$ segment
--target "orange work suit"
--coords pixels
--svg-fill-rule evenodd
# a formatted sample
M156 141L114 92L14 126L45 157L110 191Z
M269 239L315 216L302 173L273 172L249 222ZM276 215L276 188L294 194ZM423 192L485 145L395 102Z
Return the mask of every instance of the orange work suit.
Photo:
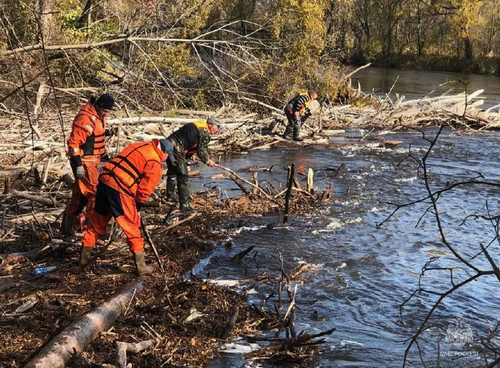
M89 101L86 106L82 107L74 120L71 133L67 143L71 166L74 173L77 166L82 165L85 169L85 177L82 179L76 179L72 189L72 197L65 210L65 214L75 217L81 214L86 206L85 217L88 219L94 208L96 191L99 177L98 166L102 156L105 152L105 139L106 121L100 119L92 103Z
M104 166L100 175L97 189L95 210L91 215L90 220L82 241L84 247L94 247L99 237L105 234L107 225L113 215L127 237L127 243L132 253L144 252L144 241L140 232L140 219L137 207L142 205L150 196L161 180L163 168L162 162L169 156L162 151L158 140L154 139L150 142L142 142L134 143L125 148L120 154Z

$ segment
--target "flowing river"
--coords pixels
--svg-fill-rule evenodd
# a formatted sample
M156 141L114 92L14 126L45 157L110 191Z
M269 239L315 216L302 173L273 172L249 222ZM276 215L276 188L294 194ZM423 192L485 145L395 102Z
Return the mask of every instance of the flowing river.
M418 287L442 293L468 277L465 268L443 244L429 202L403 207L388 219L396 207L390 203L404 204L426 197L425 183L418 175L416 162L409 154L420 159L428 151L429 141L438 132L434 127L423 134L412 131L389 134L386 139L403 141L400 145L390 149L380 148L375 145L328 146L280 148L227 157L221 163L249 179L252 175L242 170L251 167L273 167L272 171L259 173L259 181L285 186L286 166L294 163L302 169L313 169L315 176L315 186L321 191L333 185L333 201L317 208L308 216L291 216L288 227L282 227L282 216L246 218L238 222L245 224L232 239L233 247L220 246L192 270L196 276L213 280L233 280L246 279L265 273L279 275L278 248L281 252L288 272L303 262L314 266L313 271L305 274L297 290L296 330L314 334L336 327L335 332L327 336L320 352L311 363L311 367L361 367L382 368L402 366L408 339L417 329L439 296L435 294L421 293L402 305ZM498 307L500 303L499 282L494 276L483 276L456 291L443 301L430 322L435 326L423 334L418 346L412 346L406 367L430 367L481 367L480 342L499 322ZM443 193L438 203L444 233L450 243L469 261L481 269L492 269L485 257L480 254L480 245L488 246L494 261L500 260L493 222L473 217L464 222L468 215L494 216L499 213L500 189L494 186L468 185ZM498 133L459 132L447 129L439 138L428 159L429 182L433 190L442 189L449 183L465 181L482 176L482 181L497 182L500 172L498 161ZM200 178L191 179L191 185L198 188L218 186L224 196L236 193L233 182L210 179L221 170L202 166ZM277 281L256 283L245 290L250 302L258 305L277 289ZM245 362L232 353L212 363L211 368L248 367L275 367L271 364ZM342 136L332 138L332 142L357 142L360 132L348 132ZM240 263L229 263L231 257L251 246L255 247ZM431 260L434 267L421 278L422 267ZM346 166L339 176L333 178L333 171L342 164ZM268 302L269 309L277 299L273 297ZM303 184L306 178L298 174Z
M359 71L352 76L352 87L357 89L359 85L364 93L374 93L380 95L384 95L390 92L392 99L396 93L405 96L407 100L412 99L421 98L425 96L435 97L445 93L450 94L456 94L464 92L471 93L481 89L485 90L480 97L484 99L481 108L485 109L489 107L495 106L500 103L500 77L496 76L432 71L413 70L369 67Z

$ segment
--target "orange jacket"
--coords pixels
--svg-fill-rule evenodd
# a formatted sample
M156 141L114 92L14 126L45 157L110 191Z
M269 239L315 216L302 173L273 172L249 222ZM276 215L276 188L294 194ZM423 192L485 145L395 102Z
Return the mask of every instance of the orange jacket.
M81 108L74 120L71 133L67 143L70 158L76 158L78 163L82 157L86 157L91 160L95 160L100 161L100 157L105 153L105 136L106 122L104 119L102 122L90 100L85 106Z
M168 155L163 152L157 139L154 139L150 142L140 142L134 143L125 148L122 152L104 166L100 175L100 181L107 185L132 197L134 197L136 202L143 203L148 199L160 181L162 176L163 167L162 162L166 160Z

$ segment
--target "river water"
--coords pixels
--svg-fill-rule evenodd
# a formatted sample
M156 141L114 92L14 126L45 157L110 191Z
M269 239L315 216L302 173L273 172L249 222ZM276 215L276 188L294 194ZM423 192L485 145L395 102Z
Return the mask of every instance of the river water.
M429 129L424 136L418 132L397 132L384 138L403 142L392 149L356 144L358 132L347 132L345 136L332 138L332 142L353 142L352 146L329 146L278 148L225 158L220 162L250 179L251 174L243 171L250 167L273 167L273 171L259 173L259 181L279 186L286 182L286 166L294 163L302 169L312 168L315 175L315 186L322 191L332 184L335 201L318 207L309 216L291 216L288 228L281 227L282 216L246 218L243 225L232 239L234 245L230 248L220 246L194 268L193 273L199 277L220 281L246 279L265 273L279 275L277 248L281 251L287 271L304 262L315 267L301 279L297 293L296 330L317 333L336 327L335 333L326 337L320 354L310 363L310 367L402 367L408 339L416 330L439 295L421 292L399 309L418 287L422 268L431 258L436 269L427 271L421 282L422 288L441 293L452 287L449 269L453 267L453 281L456 285L467 277L464 267L443 244L428 202L403 207L388 219L396 207L390 203L409 203L426 197L425 183L419 176L416 158L420 160L430 146L427 139L435 137L438 129ZM432 320L434 327L424 334L419 344L420 354L414 345L407 361L407 367L423 367L419 354L427 367L481 367L481 361L477 352L480 342L499 321L498 306L500 302L499 281L491 276L484 276L456 291L441 304ZM466 259L482 269L491 269L484 256L476 256L480 251L480 244L488 246L494 260L500 259L492 222L473 217L464 222L468 215L494 216L499 213L500 190L493 186L468 185L445 192L438 202L444 233L448 240ZM466 181L481 174L484 181L497 182L500 175L498 160L498 133L469 133L450 130L443 131L427 162L430 184L434 190L443 188L449 183ZM212 179L220 170L201 166L201 177L192 179L191 184L195 188L218 186L227 196L235 192L231 182ZM251 303L258 304L278 289L276 281L248 285L245 291ZM269 363L257 365L246 362L232 353L212 363L211 368L254 366L275 367ZM230 262L231 257L251 246L255 248L238 265ZM331 174L343 163L345 168L337 178ZM277 301L271 296L268 307ZM305 177L299 174L298 178L305 184Z
M464 92L471 93L484 88L484 92L480 95L484 100L482 108L485 109L500 103L500 77L496 76L445 72L412 70L368 67L357 72L352 78L352 84L353 88L358 88L358 83L364 93L373 93L381 95L391 92L391 97L394 98L395 93L406 96L407 100L424 97L425 96L435 97L445 93L456 94Z

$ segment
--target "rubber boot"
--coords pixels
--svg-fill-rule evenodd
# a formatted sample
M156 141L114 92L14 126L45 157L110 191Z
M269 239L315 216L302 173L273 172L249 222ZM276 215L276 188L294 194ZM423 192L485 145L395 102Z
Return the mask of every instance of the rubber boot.
M80 260L80 267L82 267L86 266L89 262L91 254L93 250L93 248L91 247L85 247L83 246L81 251Z
M63 237L74 237L76 236L75 231L75 225L77 218L78 217L67 215L69 214L64 213L63 216L60 231L60 235Z
M140 277L153 272L153 268L145 264L145 256L144 252L133 253L134 258L134 262L136 267L136 275Z
M291 125L289 123L286 127L284 134L283 133L283 138L288 139L290 139L292 136L292 129L293 129Z
M180 208L182 212L187 212L196 211L190 206L189 201L189 193L188 184L178 182L178 186L179 200L180 204Z
M167 177L166 187L167 189L167 196L166 201L169 202L174 203L179 202L178 198L174 195L176 183L176 177L174 176L173 178Z
M296 121L293 127L293 140L296 141L303 141L303 138L300 137L300 123Z

